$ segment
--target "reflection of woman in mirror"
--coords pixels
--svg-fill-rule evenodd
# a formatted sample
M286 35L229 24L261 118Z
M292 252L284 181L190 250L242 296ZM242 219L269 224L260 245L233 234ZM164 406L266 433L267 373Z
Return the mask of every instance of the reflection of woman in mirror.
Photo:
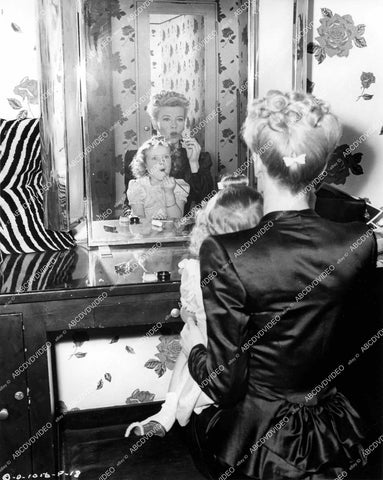
M175 180L171 174L171 163L170 146L166 140L162 137L153 137L140 147L132 162L131 167L133 174L137 179L129 181L127 193L128 201L132 208L132 214L141 217L162 219L183 217L184 212L184 208L190 189L189 185L182 179Z
M207 152L201 152L201 148L196 139L183 135L189 104L189 102L184 95L171 91L164 91L158 94L153 95L149 103L147 110L151 118L153 126L160 135L164 136L170 145L171 153L171 167L170 176L176 179L184 179L190 186L190 194L187 200L184 213L188 213L193 203L200 204L204 198L208 196L214 188L214 185L210 170L212 163L210 156ZM134 152L128 151L125 156L125 166L129 165ZM126 182L131 178L127 170Z

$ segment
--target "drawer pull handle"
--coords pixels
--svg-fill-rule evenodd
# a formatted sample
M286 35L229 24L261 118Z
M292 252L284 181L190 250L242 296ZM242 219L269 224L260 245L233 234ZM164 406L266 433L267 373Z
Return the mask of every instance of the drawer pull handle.
M16 400L20 400L19 401L24 399L24 393L20 391L19 391L15 393L14 397Z
M8 419L9 415L8 410L4 408L0 410L0 420L4 420Z

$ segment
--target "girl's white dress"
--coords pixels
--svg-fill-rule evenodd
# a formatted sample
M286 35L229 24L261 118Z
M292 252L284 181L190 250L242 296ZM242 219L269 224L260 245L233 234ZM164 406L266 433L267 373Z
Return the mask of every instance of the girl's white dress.
M205 408L214 403L200 388L189 373L187 356L181 351L177 359L175 368L173 374L174 376L176 371L176 384L172 386L172 392L168 392L166 398L159 412L145 420L140 422L134 422L126 430L125 436L129 436L132 431L138 431L142 436L144 433L143 427L151 421L159 422L168 432L176 420L184 427L188 422L193 411L198 414ZM193 259L184 259L178 265L181 275L180 296L182 307L192 313L205 341L205 345L207 344L206 321L206 317L203 305L203 300L200 282L200 271L199 260Z
M161 214L166 217L167 214L164 189L159 185L151 185L149 176L145 174L145 176L129 181L127 192L128 203L131 205L134 204L143 204L146 218L151 218L155 215ZM186 203L190 190L189 184L184 179L177 179L174 191L175 198L177 202L179 201Z
M199 260L195 259L183 259L178 265L181 273L180 298L182 307L195 315L196 323L202 334L207 345L206 315L203 304L202 290L200 284L200 267ZM176 361L184 360L185 363L183 367L182 378L180 382L183 386L179 396L176 414L176 418L182 427L187 424L193 411L198 414L205 408L214 402L202 391L197 383L192 378L189 372L187 357L181 352L182 357Z

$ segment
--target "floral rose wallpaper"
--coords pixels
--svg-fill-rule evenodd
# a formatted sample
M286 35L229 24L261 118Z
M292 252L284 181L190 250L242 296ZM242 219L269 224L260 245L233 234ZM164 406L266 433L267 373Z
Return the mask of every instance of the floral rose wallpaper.
M153 91L158 93L162 90L173 90L181 92L188 98L190 105L186 126L189 130L198 124L209 113L204 111L204 99L205 95L204 82L204 71L205 63L204 48L199 48L199 45L203 46L204 36L204 21L203 16L181 15L160 23L151 25L151 75Z
M2 46L0 56L1 65L0 86L0 118L8 119L25 118L37 118L40 114L40 110L38 94L38 82L39 74L37 60L37 22L31 20L37 17L35 2L30 0L2 0L0 6L0 42ZM4 48L7 44L10 48Z
M314 54L319 63L323 62L327 55L330 57L336 56L343 57L348 57L350 52L354 45L359 48L367 47L367 43L364 35L366 26L363 24L356 25L351 15L347 14L342 16L337 13L334 14L329 8L321 8L322 19L320 17L320 25L317 30L318 35L315 39L317 43L311 42L308 47L310 52Z
M247 3L240 1L219 0L217 4L218 12L218 37L219 105L221 109L219 120L218 173L232 173L244 160L243 155L244 147L239 135L239 131L246 114L247 102L247 8L243 8L243 13L236 15L235 13L240 6ZM240 150L241 153L241 160L237 157Z
M62 411L88 409L164 400L176 360L181 349L178 335L144 334L140 336L131 336L112 334L107 338L104 333L97 334L93 331L89 333L85 331L76 331L71 333L64 339L56 344L55 349L56 364L58 383L58 401Z
M308 37L308 85L313 94L327 100L343 125L343 135L339 145L329 162L330 174L327 179L335 183L351 194L367 198L377 206L383 206L383 191L381 185L383 174L383 164L381 160L381 154L383 146L383 64L379 56L383 43L383 31L380 26L383 16L383 3L377 0L367 0L362 4L356 0L347 1L336 0L326 3L313 0L313 18L308 18L308 23L313 22Z

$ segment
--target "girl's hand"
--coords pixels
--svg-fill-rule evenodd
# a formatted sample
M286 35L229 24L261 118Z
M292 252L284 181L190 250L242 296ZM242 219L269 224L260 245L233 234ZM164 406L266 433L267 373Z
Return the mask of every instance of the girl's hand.
M192 322L188 322L183 328L180 334L181 338L181 342L180 342L182 350L186 356L189 356L191 350L195 345L202 344L206 346L205 340L199 328Z
M176 184L175 179L176 178L167 176L163 179L162 184L162 188L166 191L170 191L170 192L174 191Z
M201 150L201 147L195 138L183 138L181 144L182 142L182 145L186 150L187 155L191 169L192 173L194 173L198 172L199 168L199 158Z
M189 311L184 307L182 306L180 311L180 315L185 324L192 323L195 325L197 324L196 321L196 317L194 313Z

